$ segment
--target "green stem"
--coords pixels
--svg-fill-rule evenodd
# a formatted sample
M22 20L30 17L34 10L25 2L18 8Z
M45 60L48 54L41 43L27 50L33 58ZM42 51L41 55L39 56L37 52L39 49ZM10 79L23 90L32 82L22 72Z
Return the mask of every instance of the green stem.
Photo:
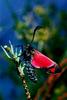
M22 80L23 85L25 90L25 95L26 93L27 100L32 100L31 97L30 92L27 85L25 78L25 76L21 74L18 68L17 68L19 75Z
M32 100L31 97L27 84L24 76L20 76L22 79L23 84L25 91L27 98L27 100Z

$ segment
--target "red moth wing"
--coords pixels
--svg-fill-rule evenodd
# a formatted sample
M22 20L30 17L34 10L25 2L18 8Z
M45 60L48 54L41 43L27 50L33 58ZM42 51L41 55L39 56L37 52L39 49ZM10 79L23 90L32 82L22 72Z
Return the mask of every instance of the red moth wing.
M48 70L52 73L56 72L55 71L55 67L51 68Z
M47 73L51 73L55 74L58 72L55 73L56 69L56 68L55 64L54 66L48 68L48 69Z
M49 67L53 66L57 64L49 58L38 51L36 50L34 50L34 54L32 58L31 63L35 68L51 68ZM51 70L54 71L54 69Z

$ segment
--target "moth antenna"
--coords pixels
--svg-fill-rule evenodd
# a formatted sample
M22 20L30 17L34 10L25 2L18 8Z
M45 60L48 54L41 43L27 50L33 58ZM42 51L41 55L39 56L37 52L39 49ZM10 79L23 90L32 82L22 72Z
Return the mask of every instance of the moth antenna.
M36 28L34 30L32 39L30 45L32 44L36 33L36 31L40 29L40 28L44 28L41 26L36 26Z

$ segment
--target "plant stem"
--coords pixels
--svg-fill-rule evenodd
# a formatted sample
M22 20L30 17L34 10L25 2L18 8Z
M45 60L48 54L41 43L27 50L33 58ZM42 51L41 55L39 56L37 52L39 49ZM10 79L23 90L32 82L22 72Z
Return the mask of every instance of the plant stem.
M27 84L24 76L20 76L22 80L25 91L27 98L27 100L32 100L31 97Z
M32 100L31 97L30 92L27 85L25 78L25 76L23 75L21 75L21 73L17 67L19 74L19 75L22 80L23 85L25 90L25 95L26 93L27 100Z

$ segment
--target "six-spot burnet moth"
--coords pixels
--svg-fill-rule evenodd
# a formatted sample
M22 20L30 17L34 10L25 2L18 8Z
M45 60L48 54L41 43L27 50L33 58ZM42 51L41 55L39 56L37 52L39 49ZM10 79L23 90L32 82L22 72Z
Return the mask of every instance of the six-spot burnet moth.
M47 71L46 72L53 74L56 74L61 72L61 69L56 62L55 62L48 57L44 55L37 50L32 47L32 42L33 42L36 31L37 30L43 27L37 26L34 30L33 37L31 41L31 43L24 47L23 52L20 56L22 57L25 64L25 66L26 72L28 76L30 79L31 80L35 82L37 81L36 73L35 72L35 68L43 68Z

